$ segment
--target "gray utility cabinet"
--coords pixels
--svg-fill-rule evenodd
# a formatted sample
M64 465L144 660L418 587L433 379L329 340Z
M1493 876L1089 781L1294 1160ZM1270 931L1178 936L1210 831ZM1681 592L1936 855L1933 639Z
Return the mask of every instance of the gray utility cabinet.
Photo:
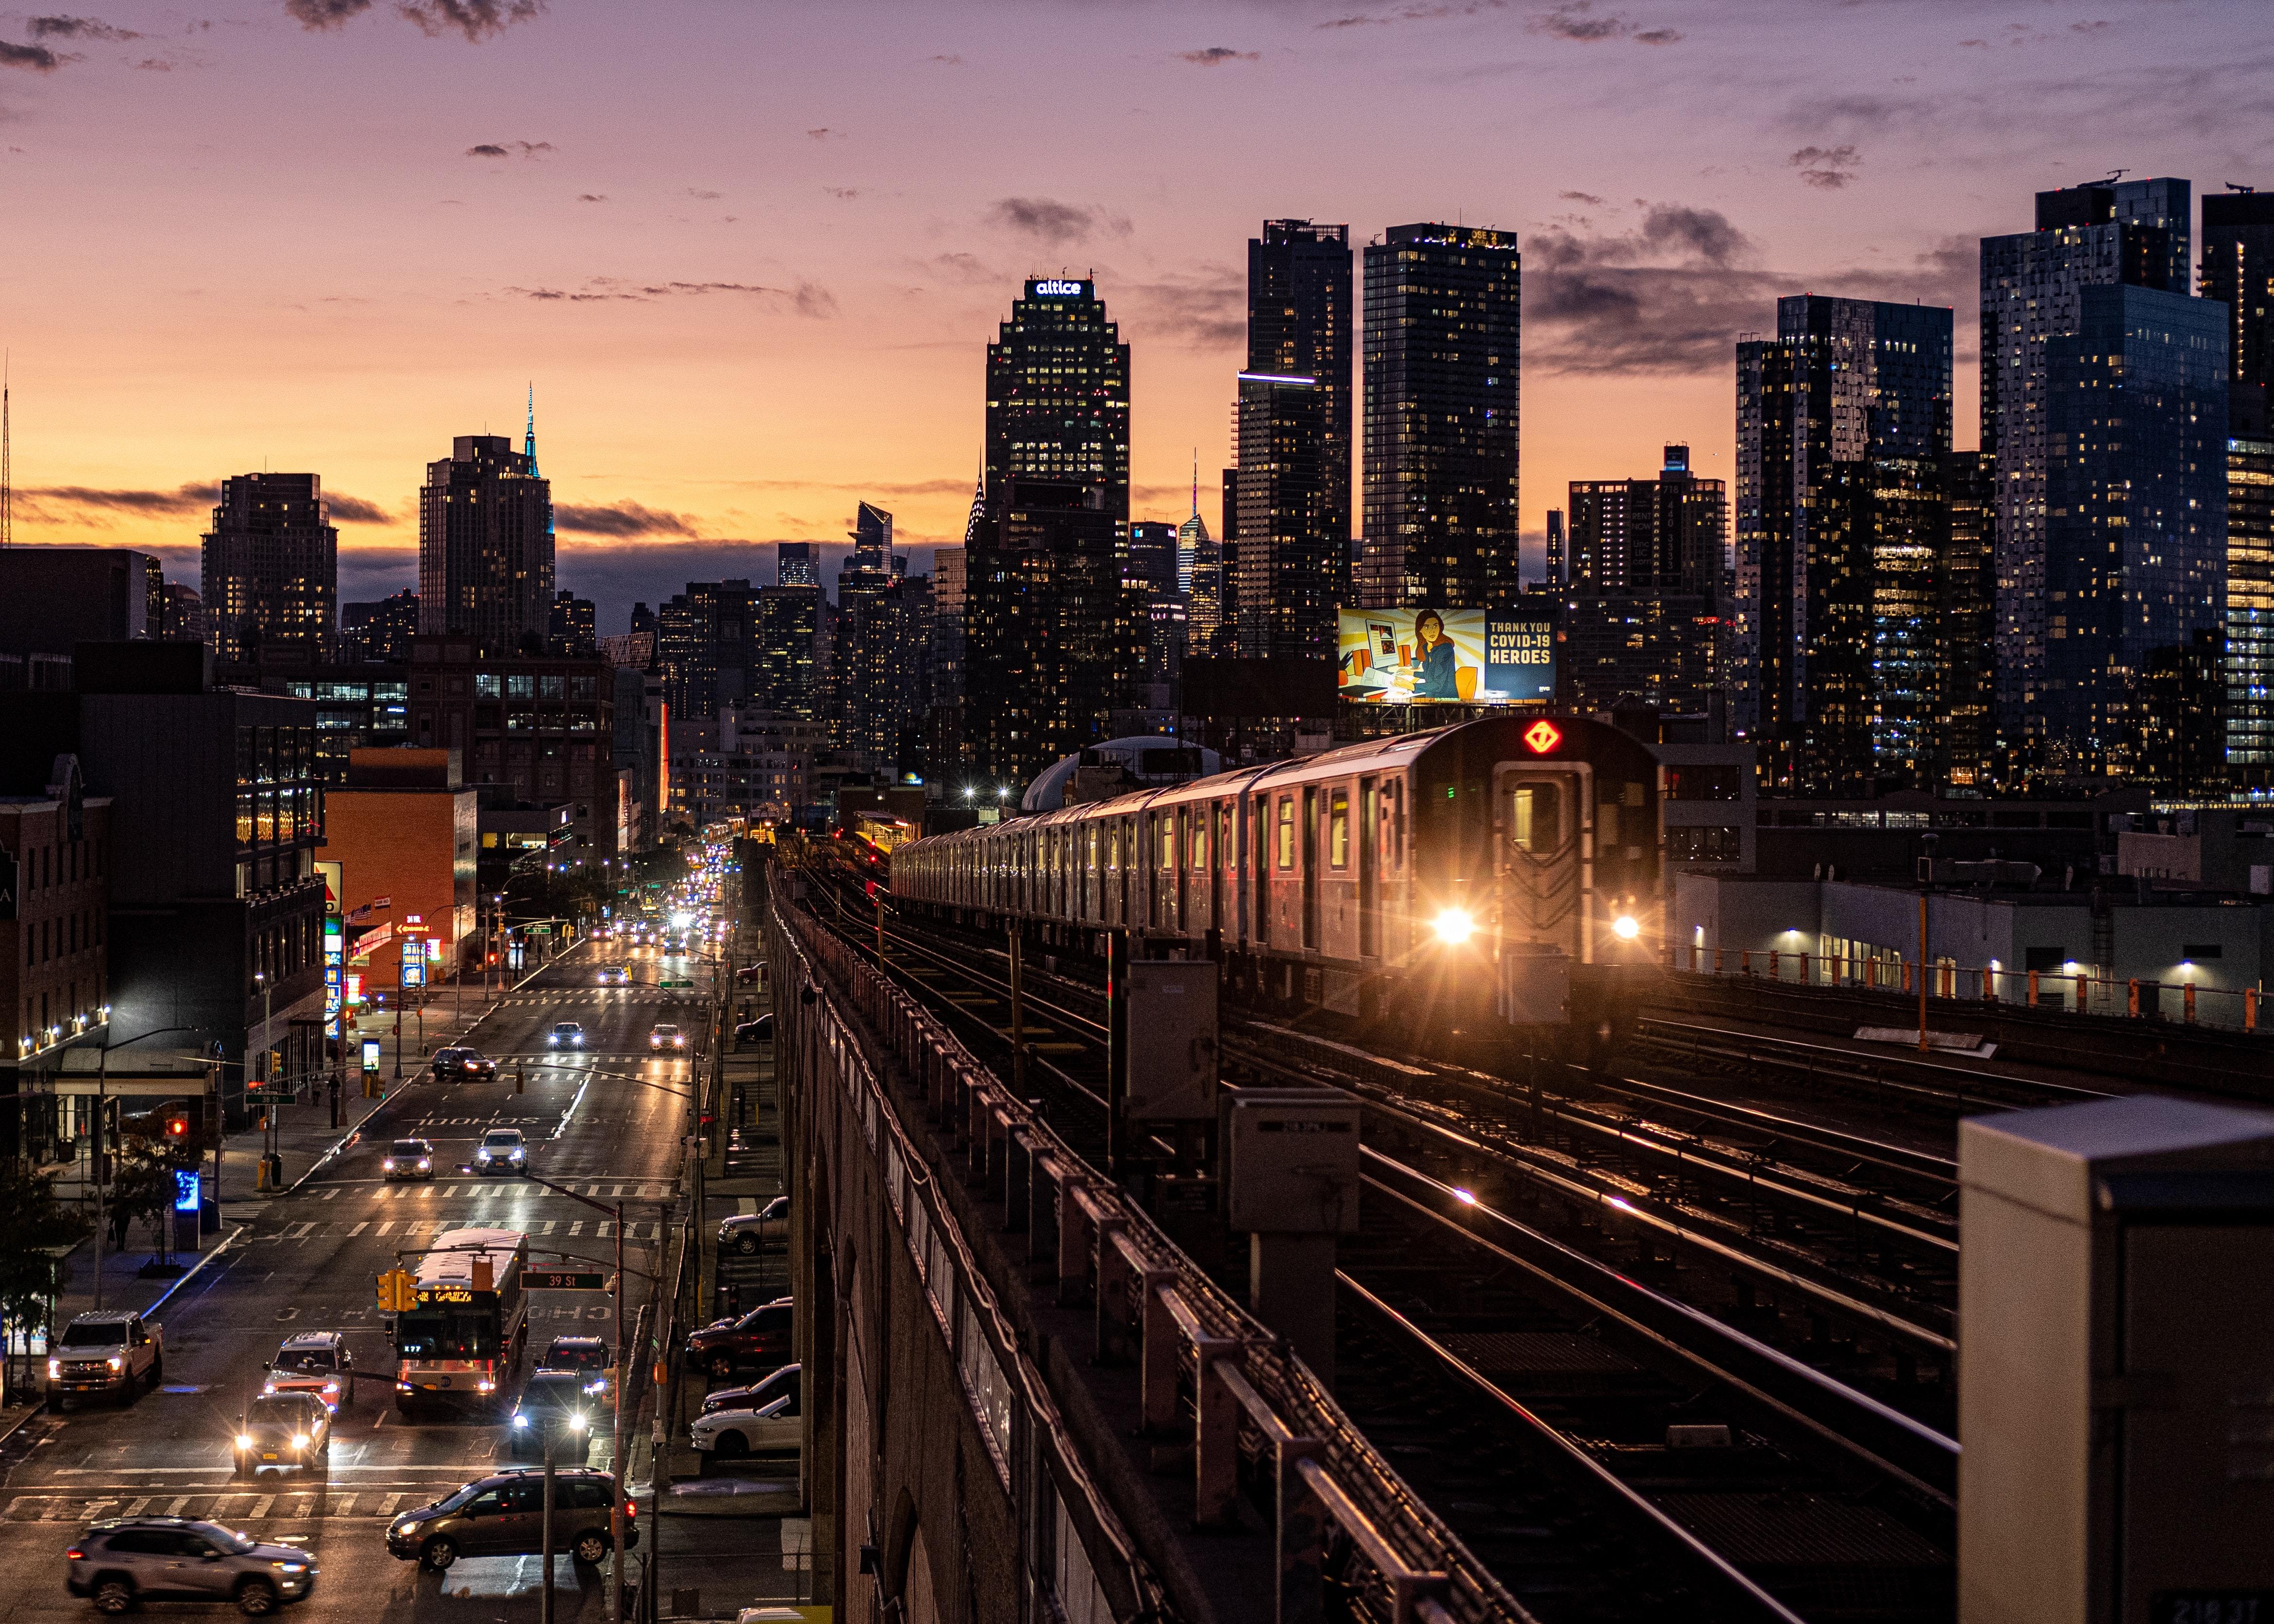
M1960 1620L1967 1624L2274 1624L2274 1115L2152 1094L1969 1119L1960 1125L1962 1240L1960 1291Z

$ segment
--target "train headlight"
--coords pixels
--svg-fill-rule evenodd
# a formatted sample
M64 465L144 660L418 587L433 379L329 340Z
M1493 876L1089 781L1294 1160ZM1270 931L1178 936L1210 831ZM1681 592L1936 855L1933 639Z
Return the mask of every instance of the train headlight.
M1621 914L1613 921L1612 929L1615 935L1621 939L1630 941L1636 939L1640 934L1640 924L1632 915Z
M1475 933L1476 926L1474 917L1465 909L1449 906L1439 911L1433 922L1433 929L1439 941L1449 945L1457 945L1466 943Z

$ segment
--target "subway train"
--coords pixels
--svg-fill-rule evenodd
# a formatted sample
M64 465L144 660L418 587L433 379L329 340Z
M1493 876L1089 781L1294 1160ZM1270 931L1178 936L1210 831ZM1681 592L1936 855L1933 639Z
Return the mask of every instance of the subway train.
M1096 951L1103 932L1130 931L1140 956L1211 955L1223 961L1233 990L1253 1003L1285 1010L1318 1006L1392 1029L1538 1041L1553 1029L1581 1034L1574 1059L1600 1055L1623 1027L1662 953L1662 783L1656 757L1635 738L1586 717L1527 711L1377 741L911 842L892 853L892 906L990 929L1013 923L1060 949Z

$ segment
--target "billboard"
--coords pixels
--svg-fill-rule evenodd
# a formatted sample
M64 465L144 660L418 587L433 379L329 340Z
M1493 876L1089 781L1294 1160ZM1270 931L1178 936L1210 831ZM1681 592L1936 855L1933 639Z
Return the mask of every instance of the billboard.
M1387 704L1432 703L1502 704L1551 702L1555 694L1554 624L1547 619L1483 610L1424 606L1384 610L1338 609L1337 694L1347 701Z

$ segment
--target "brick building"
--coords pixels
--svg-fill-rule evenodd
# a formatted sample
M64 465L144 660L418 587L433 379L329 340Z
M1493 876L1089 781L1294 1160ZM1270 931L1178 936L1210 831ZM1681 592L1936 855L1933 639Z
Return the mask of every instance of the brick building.
M478 942L476 880L478 842L477 790L463 782L456 751L407 748L358 749L350 753L346 782L328 792L326 860L342 863L342 909L350 916L372 910L350 936L388 927L387 936L354 966L368 990L395 988L403 940L412 936L428 942L444 966L474 961Z
M56 1120L54 1099L34 1094L35 1077L55 1068L63 1049L81 1040L98 1041L107 1039L109 994L106 951L110 800L87 796L75 756L56 757L43 791L0 796L0 1008L13 1012L0 1034L0 1094L17 1096L0 1115L0 1155L29 1151L43 1160L74 1124Z

